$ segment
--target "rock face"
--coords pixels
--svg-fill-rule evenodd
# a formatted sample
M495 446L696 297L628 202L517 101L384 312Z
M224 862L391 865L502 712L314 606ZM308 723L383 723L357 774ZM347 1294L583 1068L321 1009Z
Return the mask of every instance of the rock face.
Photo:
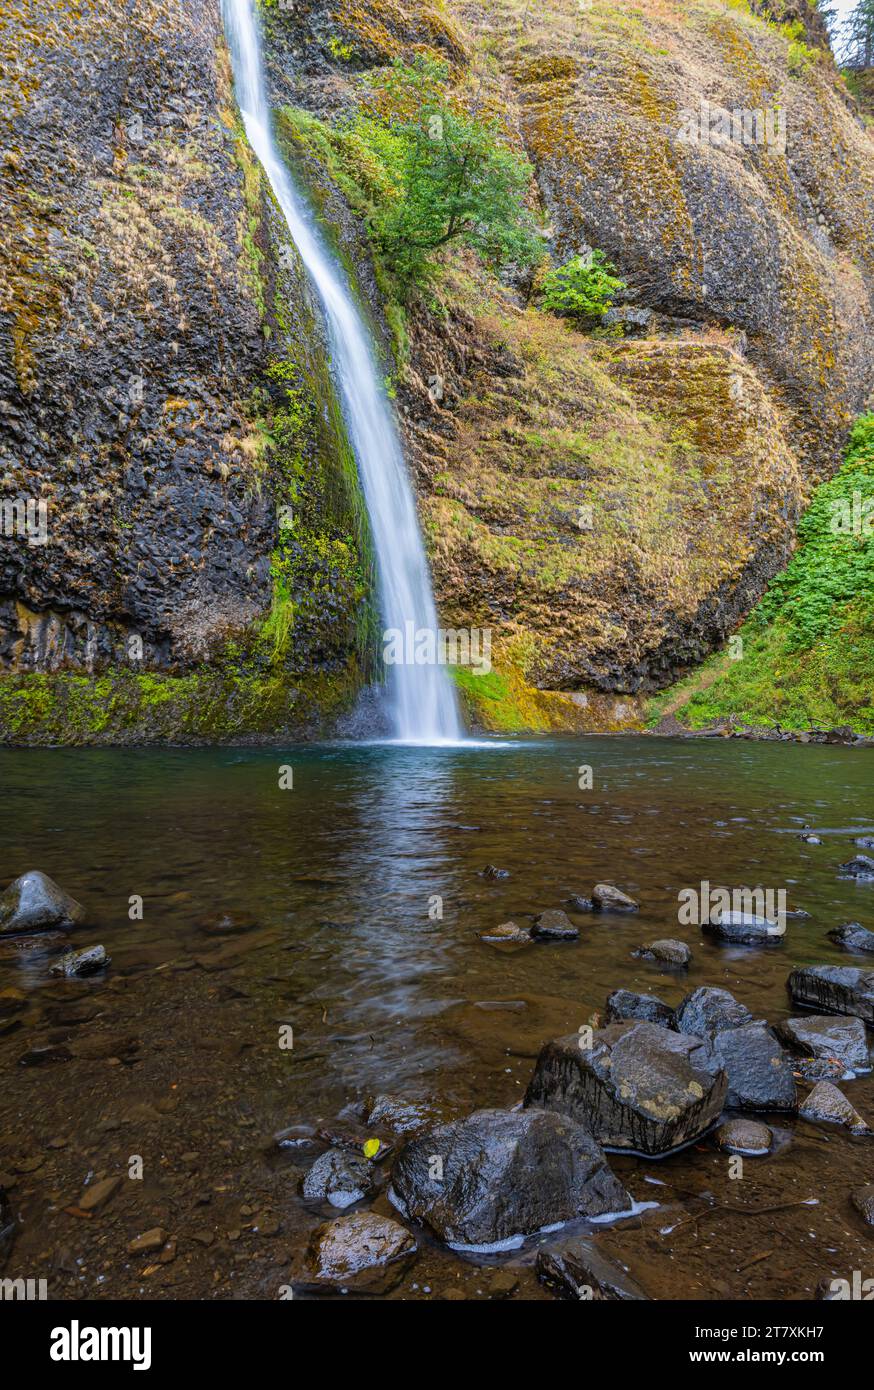
M602 1151L587 1128L566 1117L532 1108L521 1112L485 1110L421 1135L406 1146L392 1169L392 1197L408 1218L426 1225L440 1240L454 1245L491 1246L531 1234L543 1228L581 1216L594 1217L628 1210L632 1200L608 1167Z
M279 264L285 234L236 116L218 0L191 4L144 0L129 12L25 0L11 20L15 63L3 63L0 142L3 215L0 295L5 320L0 351L1 471L6 497L46 504L46 543L0 534L0 736L22 742L221 738L305 727L360 682L356 630L371 579L363 512L329 384L327 359L305 277L293 253ZM281 533L276 511L294 500L293 518ZM86 680L99 675L104 685L96 694Z
M621 1022L637 1019L650 1022L667 1027L673 1026L674 1012L670 1007L657 997L646 994L639 994L626 990L616 990L607 998L606 1017L608 1023Z
M752 1013L726 990L712 987L701 987L685 997L676 1012L676 1027L678 1031L703 1037L707 1037L723 1030L742 1026L752 1021Z
M83 921L85 917L84 908L41 871L29 871L14 881L0 896L0 934L24 933L71 927Z
M874 953L874 933L864 928L859 923L851 922L843 925L833 930L828 933L830 939L847 951L857 953Z
M729 1080L725 1103L728 1108L757 1111L774 1111L793 1112L796 1107L796 1088L791 1061L768 1026L762 1022L753 1022L717 1032L712 1038L713 1059L724 1070Z
M874 970L836 966L813 966L793 970L788 979L788 986L791 996L797 1003L829 1012L856 1016L874 1026Z
M702 1039L677 1033L647 1022L613 1024L596 1033L591 1051L581 1051L576 1034L549 1042L542 1050L526 1094L524 1105L554 1110L589 1125L603 1146L660 1156L688 1144L708 1130L722 1110L727 1084L725 1074L713 1065L708 1046Z
M340 1217L317 1228L311 1237L305 1259L306 1273L304 1282L316 1286L336 1286L367 1294L381 1294L387 1292L399 1281L417 1250L417 1244L411 1233L396 1221L367 1212L360 1212Z
M644 1301L649 1297L621 1266L608 1259L590 1242L579 1241L556 1252L540 1251L535 1266L538 1278L553 1293L562 1299L605 1301Z
M791 1018L778 1025L777 1032L788 1044L804 1054L817 1059L838 1061L844 1073L852 1073L869 1068L869 1055L865 1024L859 1018L809 1015L799 1018Z
M342 1209L362 1200L375 1189L375 1175L373 1167L366 1159L334 1149L320 1156L304 1178L302 1189L305 1200L313 1202L327 1202L332 1206Z

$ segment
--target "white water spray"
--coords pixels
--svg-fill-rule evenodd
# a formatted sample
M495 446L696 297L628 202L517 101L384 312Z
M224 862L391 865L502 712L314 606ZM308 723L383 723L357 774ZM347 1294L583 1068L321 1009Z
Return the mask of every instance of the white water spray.
M237 98L249 142L265 172L324 310L337 387L362 483L376 553L380 608L386 629L405 631L408 621L417 629L437 633L437 616L412 490L395 425L383 392L366 330L342 271L328 251L310 211L295 186L273 139L259 35L254 14L254 0L222 0L226 32L231 52ZM394 735L401 741L432 744L458 741L462 736L453 687L447 674L440 666L403 664L388 667L388 691Z

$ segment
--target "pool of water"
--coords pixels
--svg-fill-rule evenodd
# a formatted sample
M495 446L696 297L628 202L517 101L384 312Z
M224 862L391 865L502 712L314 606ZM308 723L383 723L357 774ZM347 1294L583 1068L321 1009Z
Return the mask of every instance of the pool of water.
M85 981L57 980L45 952L0 942L0 1175L21 1226L4 1274L47 1278L51 1297L277 1297L312 1228L331 1213L305 1206L298 1185L312 1153L277 1148L274 1136L290 1128L305 1136L372 1092L436 1098L459 1111L520 1101L540 1046L551 1036L577 1031L619 986L658 994L672 1005L700 984L721 985L772 1023L789 1014L785 978L796 963L858 963L827 940L827 930L852 919L874 929L874 888L838 876L858 834L874 831L871 756L867 750L719 740L595 738L426 749L374 745L258 750L3 750L2 884L33 867L47 872L89 910L73 944L103 943L113 960L107 975ZM873 1270L870 1239L846 1200L850 1188L874 1179L874 1142L783 1119L774 1157L747 1161L740 1181L707 1143L661 1163L618 1157L614 1164L635 1197L660 1205L596 1237L656 1297L809 1297L822 1276ZM784 943L767 950L725 947L677 921L678 892L703 882L781 888L810 918L790 921ZM561 1232L500 1258L462 1258L423 1239L420 1257L391 1297L492 1297L496 1269L515 1271L515 1297L544 1297L530 1268L537 1245ZM579 917L580 940L506 950L481 941L481 932L511 918L522 922L605 879L642 904L634 917ZM635 945L658 936L679 936L695 951L689 971L667 973L630 955ZM89 1218L77 1206L86 1179L119 1173L126 1179L107 1205ZM133 1237L154 1226L176 1239L175 1257L162 1264L126 1250ZM865 1077L846 1086L857 1108L874 1122L874 1084ZM503 881L481 877L487 863L510 871ZM798 838L804 824L821 834L821 847ZM143 1177L126 1178L139 1157Z

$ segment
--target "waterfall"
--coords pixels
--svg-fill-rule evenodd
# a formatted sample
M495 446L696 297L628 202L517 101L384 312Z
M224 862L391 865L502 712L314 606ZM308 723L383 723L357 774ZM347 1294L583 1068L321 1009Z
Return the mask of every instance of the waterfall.
M331 254L306 203L297 190L273 138L260 41L252 0L222 0L226 32L231 52L237 98L249 143L260 161L321 304L327 328L334 377L361 480L376 553L379 606L385 628L400 633L425 631L437 635L437 615L413 494L393 416L385 396L365 324L342 269ZM462 736L453 686L445 668L436 664L419 665L408 662L387 666L387 688L393 734L399 741L429 744L458 741Z

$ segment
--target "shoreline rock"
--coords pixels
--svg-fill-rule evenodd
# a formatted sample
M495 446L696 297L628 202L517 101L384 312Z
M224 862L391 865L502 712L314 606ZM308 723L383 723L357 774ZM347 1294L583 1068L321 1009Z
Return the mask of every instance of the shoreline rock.
M796 968L789 975L787 984L791 997L795 1002L820 1012L857 1016L874 1027L874 969L867 970L857 967L820 965Z

